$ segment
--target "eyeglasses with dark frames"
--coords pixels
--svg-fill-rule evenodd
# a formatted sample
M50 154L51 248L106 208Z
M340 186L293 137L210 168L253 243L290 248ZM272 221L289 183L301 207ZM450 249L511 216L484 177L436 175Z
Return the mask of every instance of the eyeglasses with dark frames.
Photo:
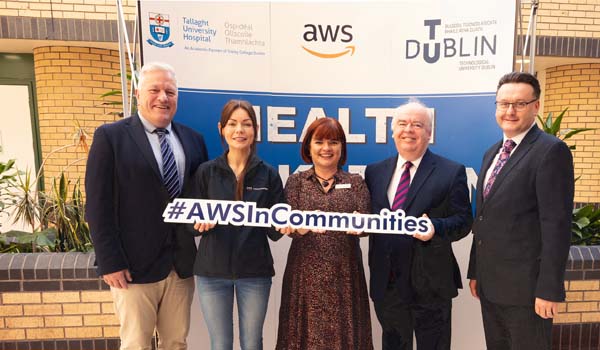
M520 111L524 110L528 105L538 100L537 98L527 102L518 101L520 102L511 102L497 101L495 102L497 110L508 110L511 105L515 110Z

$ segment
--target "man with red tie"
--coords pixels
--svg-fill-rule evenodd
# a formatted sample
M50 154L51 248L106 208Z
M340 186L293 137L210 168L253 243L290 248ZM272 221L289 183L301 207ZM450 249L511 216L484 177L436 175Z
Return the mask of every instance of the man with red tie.
M487 347L490 350L526 349L531 350L550 349L551 341L552 319L557 313L557 303L565 299L564 276L570 243L574 187L573 161L570 150L564 142L540 130L535 123L541 91L538 80L532 74L515 72L503 76L499 82L496 97L496 120L503 132L503 139L492 146L484 155L477 185L476 206L476 218L473 228L473 240L468 275L472 295L480 299Z
M420 350L449 350L451 341L451 316L452 298L458 295L457 289L462 287L459 268L452 251L451 243L465 237L469 232L472 221L472 215L465 166L430 152L428 146L432 132L432 111L417 100L412 100L396 109L392 124L392 135L398 155L371 165L366 168L365 179L371 193L372 213L379 213L381 209L400 210L411 216L428 216L432 223L431 231L423 235L371 234L369 250L370 280L370 290L376 313L383 330L383 349L413 350L413 332Z

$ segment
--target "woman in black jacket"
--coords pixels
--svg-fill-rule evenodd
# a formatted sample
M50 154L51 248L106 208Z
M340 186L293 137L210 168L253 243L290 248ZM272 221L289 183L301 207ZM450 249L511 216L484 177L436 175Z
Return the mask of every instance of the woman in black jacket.
M267 237L277 240L283 236L273 228L195 223L194 228L202 235L194 266L200 302L211 340L211 350L233 349L233 302L235 293L239 317L240 344L242 349L262 349L262 330L267 308L272 278L274 274L273 261ZM192 193L196 198L218 200L238 200L256 203L257 207L267 208L284 201L282 181L275 169L257 157L255 150L257 127L256 115L250 103L242 100L231 100L224 106L218 128L222 139L228 146L223 155L200 166L194 176Z

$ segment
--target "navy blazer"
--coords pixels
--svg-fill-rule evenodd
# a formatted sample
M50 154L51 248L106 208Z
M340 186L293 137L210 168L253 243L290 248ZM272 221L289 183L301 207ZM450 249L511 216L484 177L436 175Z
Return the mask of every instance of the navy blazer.
M485 153L477 185L476 206L476 218L473 228L473 240L469 265L468 278L477 280L477 290L492 302L509 305L533 305L536 297L553 301L561 301L565 298L564 277L570 242L574 187L574 177L572 155L567 145L555 137L547 134L534 125L508 160L498 175L485 201L482 197L485 174L502 144L502 140L495 144Z
M133 283L149 283L163 280L174 267L181 278L192 277L192 267L196 249L193 237L187 233L176 229L177 225L164 223L162 214L169 201L169 196L163 182L159 167L139 117L135 115L110 124L101 125L95 132L87 163L85 187L86 191L86 218L89 224L95 251L98 274L102 275L126 269L131 272ZM202 136L194 130L172 121L172 128L183 147L186 161L183 186L186 185L193 171L208 158L206 147Z
M473 220L466 174L464 166L435 154L427 150L424 155L411 183L405 204L406 215L419 217L426 213L430 218L435 228L435 234L429 242L422 242L406 235L381 234L371 234L369 248L370 284L371 298L375 301L382 300L389 281L390 270L394 270L395 286L399 291L404 302L412 302L412 293L449 299L458 295L457 289L462 287L460 271L452 250L451 243L465 237L469 232ZM365 179L370 192L373 213L379 213L382 208L390 209L387 191L395 170L398 156L367 166Z

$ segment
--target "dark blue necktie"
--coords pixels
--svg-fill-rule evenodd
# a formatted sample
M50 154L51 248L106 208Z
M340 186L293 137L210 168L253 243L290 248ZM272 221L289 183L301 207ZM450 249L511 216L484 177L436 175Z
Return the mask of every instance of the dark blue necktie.
M177 166L172 149L167 139L168 130L161 128L157 128L154 132L158 135L160 144L162 160L163 181L171 200L179 195L181 188Z

